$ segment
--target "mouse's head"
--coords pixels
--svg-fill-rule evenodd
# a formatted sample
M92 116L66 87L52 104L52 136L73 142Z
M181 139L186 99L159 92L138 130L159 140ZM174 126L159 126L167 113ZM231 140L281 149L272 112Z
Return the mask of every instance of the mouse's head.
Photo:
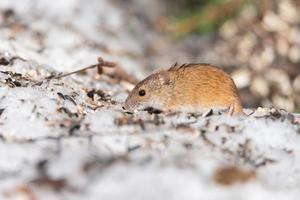
M134 88L130 93L125 102L123 106L124 110L131 112L139 110L143 110L150 107L163 110L163 107L167 100L170 96L172 92L172 87L173 83L170 72L166 71L161 71L151 75L146 78L137 84Z

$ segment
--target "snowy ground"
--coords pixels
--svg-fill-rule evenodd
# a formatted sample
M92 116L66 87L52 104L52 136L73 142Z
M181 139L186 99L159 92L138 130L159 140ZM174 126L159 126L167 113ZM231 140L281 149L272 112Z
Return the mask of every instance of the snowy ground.
M0 5L0 79L0 199L62 199L188 199L224 200L241 199L298 199L300 194L300 117L274 108L270 109L246 110L248 117L232 118L223 113L206 116L200 116L183 113L179 114L150 114L145 112L134 115L123 114L120 104L124 99L135 81L126 74L135 74L139 79L145 75L145 68L138 39L127 29L126 22L131 19L118 7L109 1L97 1L69 0L63 1L1 0ZM98 56L117 63L116 69L107 69L100 75L94 70L60 79L44 80L50 75L73 70L96 62Z

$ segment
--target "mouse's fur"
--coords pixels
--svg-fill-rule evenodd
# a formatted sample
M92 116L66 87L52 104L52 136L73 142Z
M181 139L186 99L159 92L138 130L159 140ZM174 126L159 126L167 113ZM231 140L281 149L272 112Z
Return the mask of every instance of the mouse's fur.
M230 107L231 111L230 112L234 115L242 112L242 107L236 86L230 76L220 69L208 64L185 64L180 66L176 64L167 70L160 71L149 76L137 84L131 92L125 102L124 107L127 111L141 110L150 107L162 110L169 111L203 112L209 109L226 109ZM143 97L138 93L142 90L146 91Z

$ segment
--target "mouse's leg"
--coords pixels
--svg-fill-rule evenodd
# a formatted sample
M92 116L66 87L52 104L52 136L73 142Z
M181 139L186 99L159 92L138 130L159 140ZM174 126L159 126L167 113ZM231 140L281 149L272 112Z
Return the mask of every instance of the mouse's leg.
M243 110L240 104L240 103L235 102L231 104L228 109L228 114L231 116L239 116L244 115Z
M231 104L228 109L228 114L231 116L233 116L235 112L235 108L234 104Z

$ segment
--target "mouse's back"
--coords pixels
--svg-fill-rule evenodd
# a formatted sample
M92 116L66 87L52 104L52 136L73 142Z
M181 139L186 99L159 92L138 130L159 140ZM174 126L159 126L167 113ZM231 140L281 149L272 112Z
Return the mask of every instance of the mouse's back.
M195 109L204 110L211 108L221 109L229 107L233 105L235 106L235 112L241 112L242 108L238 94L237 89L231 77L222 70L216 67L206 64L187 64L189 65L178 66L174 66L168 70L171 74L170 75L174 80L174 91L176 91L176 98L174 97L169 103L170 109L172 109L171 107L181 110L185 109L187 110L191 110Z

